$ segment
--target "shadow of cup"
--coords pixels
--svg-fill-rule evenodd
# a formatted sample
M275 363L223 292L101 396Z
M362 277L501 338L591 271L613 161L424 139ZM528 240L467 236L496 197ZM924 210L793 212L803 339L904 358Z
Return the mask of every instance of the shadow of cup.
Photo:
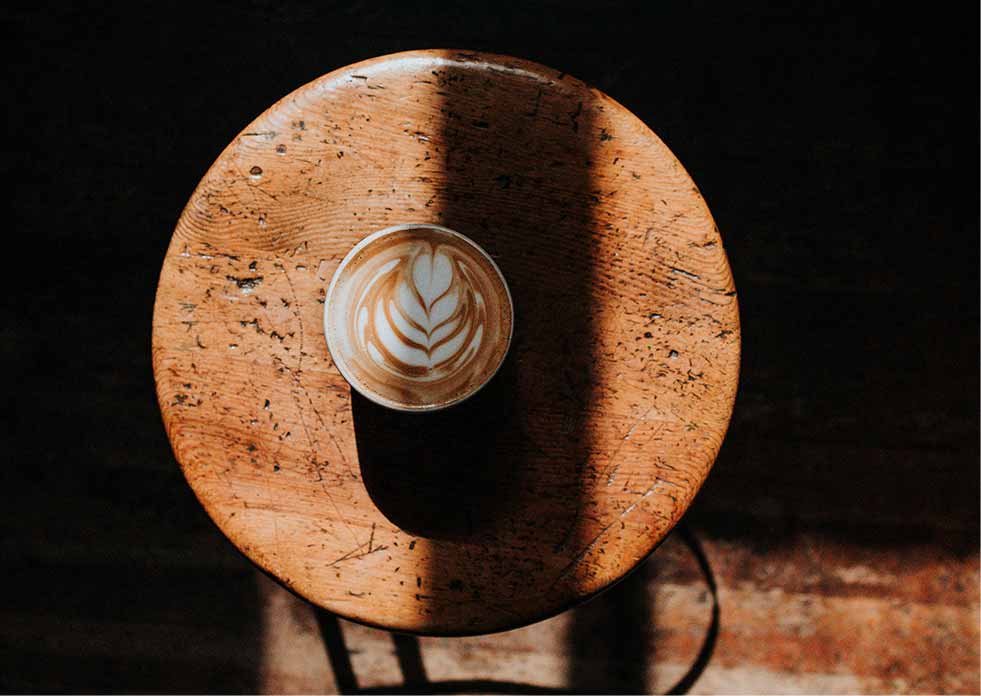
M510 434L520 427L514 401L515 372L512 360L506 359L499 373L479 391L462 403L438 411L422 413L402 412L383 407L352 391L352 410L357 436L358 457L365 487L376 506L395 525L413 536L443 539L462 539L493 531L497 523L506 518L506 509L515 499L521 476L513 455L508 455Z

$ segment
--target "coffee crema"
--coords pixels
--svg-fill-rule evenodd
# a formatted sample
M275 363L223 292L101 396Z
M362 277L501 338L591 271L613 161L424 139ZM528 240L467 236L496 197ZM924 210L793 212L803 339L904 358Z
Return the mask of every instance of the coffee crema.
M512 305L507 285L493 260L471 240L449 229L435 225L419 224L388 228L364 238L344 259L333 277L325 302L325 335L334 363L352 386L374 402L401 410L432 410L449 406L470 396L494 375L506 355L512 334Z

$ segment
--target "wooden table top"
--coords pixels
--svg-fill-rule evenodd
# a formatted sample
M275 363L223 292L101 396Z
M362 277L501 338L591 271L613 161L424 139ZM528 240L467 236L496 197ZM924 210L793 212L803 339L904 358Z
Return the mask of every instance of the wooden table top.
M241 552L298 594L344 617L389 629L430 634L472 634L517 627L566 609L618 581L652 551L684 513L712 466L730 418L737 384L740 340L735 288L717 228L689 175L657 136L619 103L564 73L514 58L452 51L418 51L373 59L334 71L278 101L234 139L199 183L178 223L161 272L153 322L153 366L165 427L185 476L212 519ZM440 223L470 236L494 257L508 281L515 304L515 338L502 370L482 392L464 404L433 414L392 413L353 394L332 363L322 333L323 298L334 269L350 248L369 232L406 221Z

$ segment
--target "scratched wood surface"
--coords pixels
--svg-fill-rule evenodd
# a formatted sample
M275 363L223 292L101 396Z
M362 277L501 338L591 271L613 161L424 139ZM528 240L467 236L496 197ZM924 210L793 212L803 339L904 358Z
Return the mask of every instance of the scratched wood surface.
M566 74L531 63L485 54L427 51L377 58L333 72L282 99L242 131L205 175L179 220L163 264L153 317L153 369L167 433L186 478L209 515L240 550L296 593L345 617L382 627L431 634L479 633L513 627L556 613L612 584L644 559L684 513L712 466L731 415L738 373L739 327L734 285L718 231L690 176L657 136L618 103ZM511 352L500 374L480 396L438 417L391 414L353 396L329 358L322 332L323 293L339 260L362 236L389 225L415 221L442 223L474 238L498 261L515 297L516 327Z

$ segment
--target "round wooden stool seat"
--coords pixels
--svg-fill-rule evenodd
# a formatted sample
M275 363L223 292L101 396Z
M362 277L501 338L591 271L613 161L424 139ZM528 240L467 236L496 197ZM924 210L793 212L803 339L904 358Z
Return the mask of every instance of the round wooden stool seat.
M153 365L165 426L186 479L217 526L250 559L301 596L343 617L394 630L433 634L469 634L513 628L555 614L615 583L649 554L684 513L714 462L731 414L738 374L739 328L734 285L718 231L694 183L666 146L638 119L609 97L557 70L502 56L446 51L418 51L373 59L332 72L281 99L234 139L199 183L178 223L162 269L153 321ZM431 415L391 412L353 394L332 363L323 336L323 297L336 266L356 242L373 231L410 221L440 223L474 239L495 258L509 284L515 307L514 339L503 368L485 389L461 405Z

